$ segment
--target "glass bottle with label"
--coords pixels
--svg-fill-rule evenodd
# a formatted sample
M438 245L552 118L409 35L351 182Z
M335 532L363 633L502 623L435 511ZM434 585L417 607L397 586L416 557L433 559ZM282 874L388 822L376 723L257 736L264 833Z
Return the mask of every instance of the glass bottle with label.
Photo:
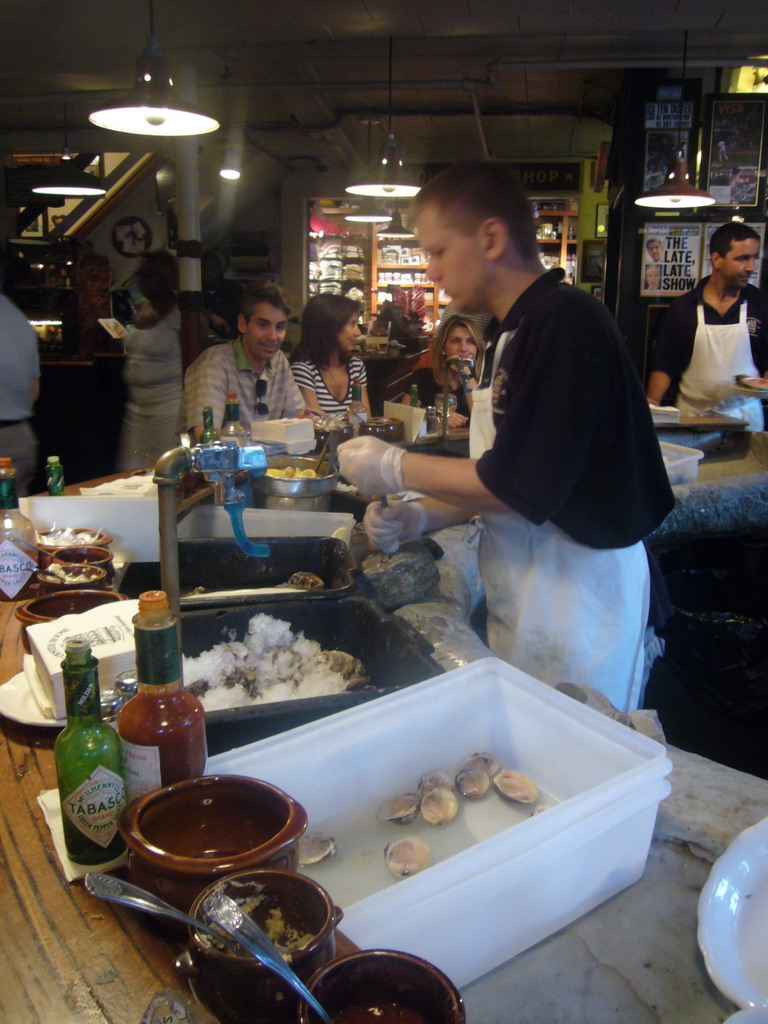
M200 776L204 773L207 756L204 709L197 697L185 690L182 684L177 619L170 610L166 594L162 591L146 591L139 596L139 611L133 619L138 681L137 694L120 709L117 726L122 746L127 797L129 801L142 794L172 783Z
M240 421L238 396L234 393L227 393L226 410L224 423L220 432L220 438L223 440L235 440L241 446L249 444L249 437L248 433L242 425Z
M421 404L420 402L418 386L413 383L410 388L410 403L411 407L415 408L419 408Z
M0 601L21 601L33 596L32 586L38 566L38 554L36 546L36 531L31 521L19 511L16 482L16 472L9 457L0 457Z
M115 730L102 721L98 675L98 661L92 654L87 637L78 636L67 640L65 647L65 658L62 664L68 724L55 742L54 751L65 843L69 858L77 864L90 865L106 863L118 857L126 847L116 826L125 801L120 742Z
M351 400L348 406L348 413L349 421L352 426L354 436L358 435L361 424L367 422L367 412L362 400L362 387L359 379L355 378L352 383L351 392Z
M52 455L48 457L46 465L46 477L48 494L54 496L59 496L64 495L65 491L63 468L58 455Z
M218 441L218 434L214 426L213 419L213 411L210 405L203 406L203 428L199 443L208 443Z

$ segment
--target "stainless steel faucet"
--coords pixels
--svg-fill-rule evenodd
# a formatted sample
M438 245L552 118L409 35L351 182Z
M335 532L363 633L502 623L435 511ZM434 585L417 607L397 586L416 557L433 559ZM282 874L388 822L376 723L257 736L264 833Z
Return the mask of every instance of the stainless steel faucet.
M235 479L238 472L247 471L254 476L264 475L268 467L268 457L284 453L286 446L278 443L249 444L241 447L236 441L225 440L201 445L177 447L164 453L156 463L153 481L158 487L158 507L161 584L168 597L170 607L178 618L180 614L180 587L179 583L176 490L183 477L190 472L199 472L215 484L214 501L223 506L231 513L234 508L241 509L246 496L236 488Z

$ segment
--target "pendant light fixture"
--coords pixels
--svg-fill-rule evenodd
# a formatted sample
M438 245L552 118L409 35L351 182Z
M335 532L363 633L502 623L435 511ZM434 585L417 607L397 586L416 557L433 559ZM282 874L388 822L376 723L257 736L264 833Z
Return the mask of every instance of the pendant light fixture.
M415 238L414 232L407 228L403 223L400 210L396 210L388 224L381 227L377 232L380 237L395 238Z
M155 36L153 0L149 0L150 33L147 45L137 61L137 70L134 88L122 101L93 111L88 119L97 126L124 133L157 136L192 136L212 132L220 127L219 122L181 100L175 93L168 63Z
M672 172L661 186L642 194L635 199L635 205L665 210L675 210L713 205L716 201L709 193L692 185L690 181L685 148L682 143L683 111L687 53L687 30L685 30L684 39L680 109L676 155Z
M79 168L73 162L68 140L67 107L64 103L64 144L59 165L47 169L38 183L31 190L36 194L63 197L80 197L104 195L106 191L102 186L99 178Z
M391 219L391 214L379 208L376 203L374 197L362 197L354 212L346 215L344 219L349 222L383 224L388 224Z
M416 195L420 186L406 180L402 170L402 161L392 128L392 73L393 39L389 36L388 85L388 122L387 135L380 162L373 169L367 168L362 180L356 180L346 187L346 192L355 195L391 198L407 198Z

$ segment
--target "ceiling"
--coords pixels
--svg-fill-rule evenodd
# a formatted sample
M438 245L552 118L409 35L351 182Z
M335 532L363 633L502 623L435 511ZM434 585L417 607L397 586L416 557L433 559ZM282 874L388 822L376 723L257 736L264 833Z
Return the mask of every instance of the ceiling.
M439 162L484 152L501 157L591 155L609 135L623 68L681 68L684 31L688 31L688 73L747 63L747 58L768 53L767 0L537 0L293 0L154 0L155 32L188 99L194 83L198 104L221 120L222 130L199 139L202 153L215 163L228 140L243 144L246 161L266 153L284 168L359 163L370 149L377 154L386 129L388 108L388 39L393 38L393 103L394 129L407 163ZM58 150L63 142L65 102L71 148L79 152L149 149L141 136L120 136L89 125L88 114L100 101L127 93L150 28L149 0L3 0L3 50L0 65L0 145L4 154Z

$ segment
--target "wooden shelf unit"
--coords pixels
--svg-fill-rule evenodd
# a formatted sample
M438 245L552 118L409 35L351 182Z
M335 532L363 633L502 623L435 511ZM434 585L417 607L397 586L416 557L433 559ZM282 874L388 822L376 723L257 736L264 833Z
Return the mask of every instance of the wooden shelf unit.
M425 295L425 317L435 325L438 321L442 311L450 300L445 294L441 295L439 287L427 278L427 263L415 237L407 238L395 238L379 237L374 228L372 233L371 254L372 252L370 286L372 313L378 312L383 300L381 296L397 287L409 291L416 287L422 287Z
M540 249L546 265L551 267L560 266L566 271L566 282L575 284L577 273L578 218L578 199L548 199L541 198L532 200L538 209L537 226L537 235ZM550 204L556 204L555 208Z

